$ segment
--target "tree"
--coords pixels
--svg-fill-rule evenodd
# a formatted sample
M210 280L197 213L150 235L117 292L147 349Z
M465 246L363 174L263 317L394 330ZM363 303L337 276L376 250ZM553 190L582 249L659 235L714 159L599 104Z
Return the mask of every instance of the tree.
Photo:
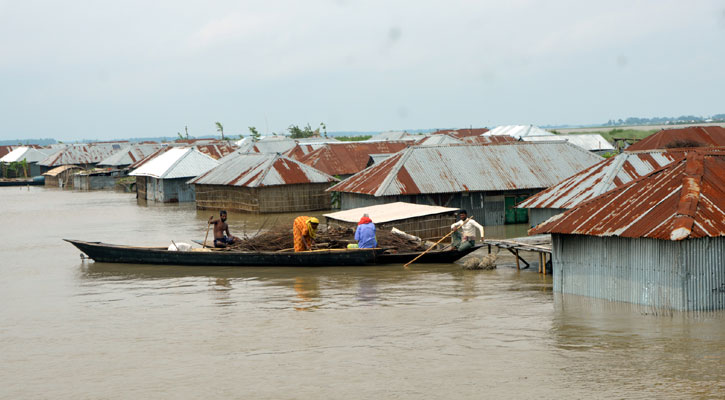
M217 130L217 131L221 133L221 139L224 140L225 140L224 133L224 129L222 124L221 123L217 121L218 122L215 122Z
M185 136L183 135L179 132L177 132L177 136L178 136L180 140L189 139L188 128L189 127L185 126Z
M322 129L324 133L324 137L327 138L328 138L327 132L326 130L326 126L323 121L322 123L321 121L320 126Z
M311 127L309 123L303 128L299 128L297 125L291 125L287 128L291 135L290 137L293 139L308 138L313 136L314 132Z
M252 140L255 142L259 141L259 140L261 136L256 128L257 127L250 126L248 128L251 133Z

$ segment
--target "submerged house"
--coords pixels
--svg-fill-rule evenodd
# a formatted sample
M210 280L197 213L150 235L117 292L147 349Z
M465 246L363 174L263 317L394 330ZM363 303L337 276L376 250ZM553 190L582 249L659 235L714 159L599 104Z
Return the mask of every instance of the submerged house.
M219 162L192 147L174 147L150 160L128 174L136 177L137 198L161 202L190 202L195 200L194 187L186 183L189 179L202 174L217 166Z
M90 168L94 167L100 162L114 153L121 150L122 146L128 145L124 143L95 143L89 144L68 145L60 148L38 163L42 172L46 172L59 166L68 165L73 165L85 168Z
M44 185L48 187L71 188L73 184L73 175L83 170L81 167L73 165L64 165L52 169L42 174L45 178L44 181Z
M377 142L329 143L299 158L300 163L308 165L329 175L336 176L342 179L346 178L365 169L368 163L371 154L390 154L399 152L409 146L409 142L401 141L383 141Z
M602 158L568 143L540 143L514 142L509 144L426 146L414 146L397 153L330 188L329 192L339 192L343 210L399 201L464 209L480 223L487 225L501 225L511 223L525 223L529 219L526 210L515 210L514 205L527 197L553 185L570 176L602 160Z
M664 309L687 310L712 310L725 308L725 151L691 150L681 159L640 178L601 195L551 219L531 230L530 234L551 233L553 242L553 291L640 304Z
M37 163L43 160L48 156L50 149L37 148L26 146L19 146L0 158L0 163L7 165L14 163L20 163L24 161L27 166L27 171L16 171L15 176L23 176L26 172L28 177L38 176L41 175L40 167Z
M586 201L627 183L684 157L684 149L674 149L669 151L663 150L646 151L631 153L624 153L604 160L562 181L551 187L528 198L516 206L519 209L528 209L530 226L535 226L554 216L574 207Z
M262 213L311 211L329 209L331 205L331 195L325 191L337 179L314 168L279 154L268 154L248 153L227 156L220 165L189 181L195 188L197 209L221 209Z
M417 236L425 240L436 239L444 236L450 232L450 225L456 221L455 213L459 210L455 208L434 206L401 202L364 207L324 214L328 228L331 227L356 228L361 216L367 213L379 230L389 230L396 228L409 234Z
M134 144L122 148L118 151L108 157L105 158L98 163L98 167L103 167L119 169L128 167L134 163L143 159L160 149L163 146L159 144Z

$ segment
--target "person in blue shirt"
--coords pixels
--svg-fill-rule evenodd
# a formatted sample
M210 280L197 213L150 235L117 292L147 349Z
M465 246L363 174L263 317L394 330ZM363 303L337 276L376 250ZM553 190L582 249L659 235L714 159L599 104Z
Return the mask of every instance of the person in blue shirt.
M368 214L364 214L360 221L359 220L358 226L355 232L355 238L358 242L358 248L373 248L377 247L376 234L376 228L374 224L370 218Z

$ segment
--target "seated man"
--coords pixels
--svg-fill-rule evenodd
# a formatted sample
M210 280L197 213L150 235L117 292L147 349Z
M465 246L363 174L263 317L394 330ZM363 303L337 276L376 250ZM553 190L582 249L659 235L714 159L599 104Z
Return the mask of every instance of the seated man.
M480 231L482 240L484 237L484 228L472 218L468 219L466 210L461 210L459 213L459 221L451 225L451 229L455 230L452 236L452 243L459 251L463 251L475 245L476 234L476 230Z
M370 218L368 214L364 214L360 221L359 220L358 226L355 232L355 238L358 242L358 248L373 248L377 247L376 234L376 228L374 224Z
M236 237L231 235L228 225L226 222L227 216L227 212L221 209L220 214L220 219L214 220L212 215L209 219L209 224L214 224L214 247L220 248L224 248L228 245L240 242L240 239Z
M297 252L311 250L319 223L318 219L314 217L300 216L294 220L293 227L294 251Z

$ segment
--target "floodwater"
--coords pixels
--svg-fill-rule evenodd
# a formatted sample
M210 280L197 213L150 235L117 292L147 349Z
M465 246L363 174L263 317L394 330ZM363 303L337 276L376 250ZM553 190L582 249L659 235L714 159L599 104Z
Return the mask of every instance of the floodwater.
M725 391L725 312L656 314L633 306L551 293L551 278L505 266L493 271L464 271L458 265L361 267L349 268L208 268L106 264L80 260L79 251L60 239L69 238L144 245L166 245L203 237L210 212L197 212L192 205L139 205L133 195L109 192L77 192L38 188L0 188L0 221L3 229L0 259L0 399L51 398L55 399L224 398L275 399L320 398L336 399L629 398L722 398ZM253 232L292 216L274 220L231 214L231 233Z

